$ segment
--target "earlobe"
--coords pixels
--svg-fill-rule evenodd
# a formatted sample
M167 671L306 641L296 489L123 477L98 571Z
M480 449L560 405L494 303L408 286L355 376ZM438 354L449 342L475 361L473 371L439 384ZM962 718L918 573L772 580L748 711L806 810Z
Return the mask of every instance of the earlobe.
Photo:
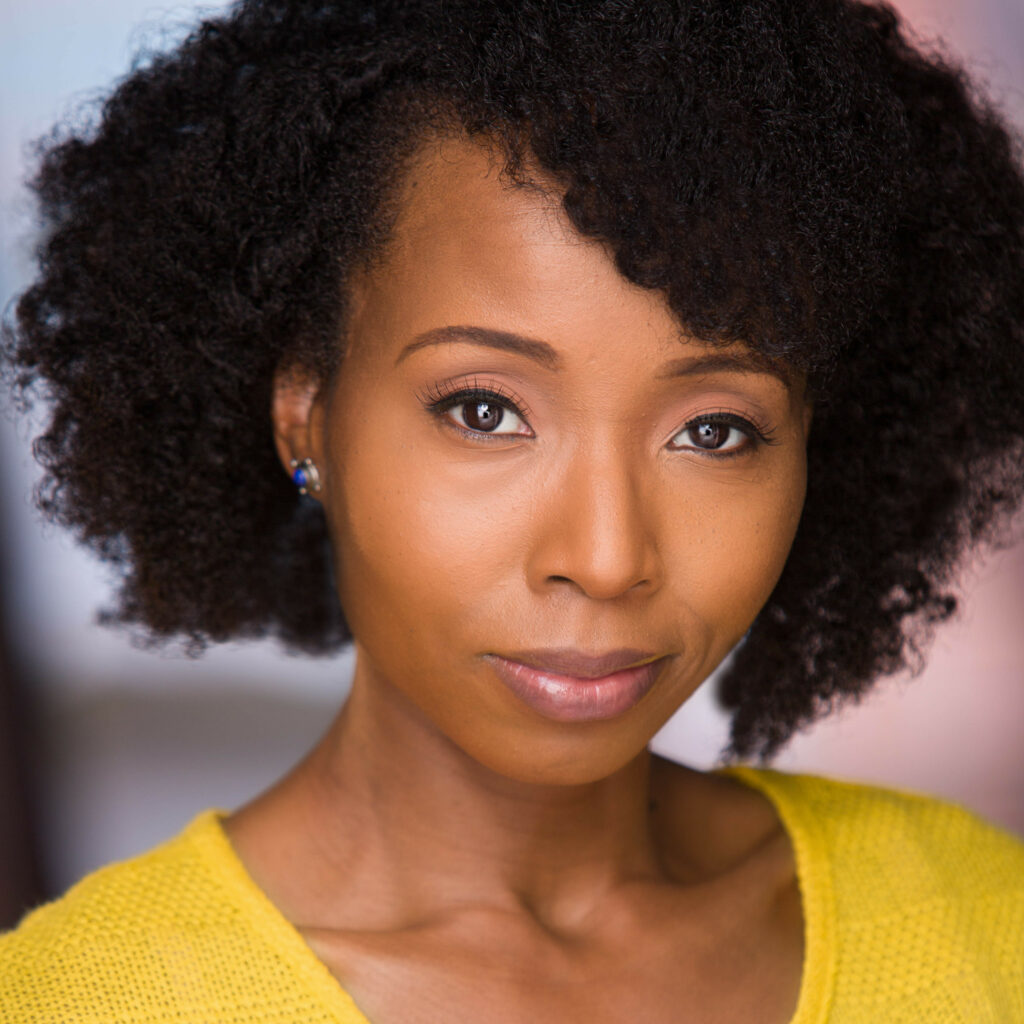
M305 369L293 366L279 369L274 378L271 407L271 416L276 449L281 463L302 494L315 494L321 490L321 474L319 470L322 441L320 434L321 416L321 378Z
M315 462L311 458L307 457L300 460L292 458L289 463L291 471L291 478L301 495L318 494L321 490L321 484L319 470Z

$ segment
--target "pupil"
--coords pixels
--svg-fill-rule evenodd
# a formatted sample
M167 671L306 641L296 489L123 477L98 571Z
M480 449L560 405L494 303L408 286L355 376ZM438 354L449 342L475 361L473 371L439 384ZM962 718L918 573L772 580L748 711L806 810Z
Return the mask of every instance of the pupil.
M501 422L504 410L501 406L488 402L476 402L466 404L464 415L465 421L470 428L486 432L493 431Z
M728 435L729 427L719 423L705 423L696 427L693 432L696 445L706 449L715 449L721 447Z

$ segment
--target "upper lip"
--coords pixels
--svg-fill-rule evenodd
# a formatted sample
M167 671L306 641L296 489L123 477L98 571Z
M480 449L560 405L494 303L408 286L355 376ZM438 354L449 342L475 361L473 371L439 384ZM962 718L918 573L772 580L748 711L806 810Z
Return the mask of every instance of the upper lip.
M597 679L631 667L655 660L658 656L651 652L629 648L615 649L602 654L590 654L571 648L551 648L515 651L495 656L525 665L537 670L586 679Z

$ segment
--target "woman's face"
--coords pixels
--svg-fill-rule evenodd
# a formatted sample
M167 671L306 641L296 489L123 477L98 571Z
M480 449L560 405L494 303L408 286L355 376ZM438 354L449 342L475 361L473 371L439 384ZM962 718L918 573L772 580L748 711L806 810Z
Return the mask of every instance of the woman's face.
M388 250L353 286L346 359L335 380L318 391L306 416L300 397L278 397L278 426L289 455L312 455L320 469L341 600L358 647L356 685L424 720L485 766L525 782L576 783L604 777L630 761L743 635L775 586L794 536L804 496L808 413L800 381L784 381L741 347L715 348L685 337L662 296L639 288L620 276L605 246L576 234L553 196L504 184L489 149L454 138L424 150L412 166Z

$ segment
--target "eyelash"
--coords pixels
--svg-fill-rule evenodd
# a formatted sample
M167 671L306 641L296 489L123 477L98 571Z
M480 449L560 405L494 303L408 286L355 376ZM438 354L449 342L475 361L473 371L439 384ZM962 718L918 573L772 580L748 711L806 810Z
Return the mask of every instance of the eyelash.
M491 383L483 385L475 378L467 385L454 383L450 381L439 382L423 390L418 397L428 411L441 418L450 408L476 401L494 403L502 406L517 416L529 427L530 410L521 399L501 384ZM459 432L474 439L489 438L527 437L522 434L491 434L469 430L449 420L448 425Z
M436 383L422 391L419 397L425 408L434 415L441 417L451 408L474 401L489 402L501 405L519 417L529 427L530 413L524 402L501 384L482 385L476 378L467 386L447 381ZM748 437L751 444L727 451L703 450L699 453L706 458L727 459L746 454L750 449L778 443L767 424L760 424L747 417L725 409L719 409L692 418L671 436L676 437L697 426L710 423L733 427ZM473 438L523 436L527 435L493 434L469 430L449 420L449 427ZM676 448L677 451L696 449Z
M673 434L673 438L703 424L715 424L735 428L748 437L750 444L724 451L677 448L676 451L699 450L703 457L718 459L728 459L743 455L763 445L773 445L778 443L771 429L767 424L757 423L748 417L725 409L719 409L692 418Z

